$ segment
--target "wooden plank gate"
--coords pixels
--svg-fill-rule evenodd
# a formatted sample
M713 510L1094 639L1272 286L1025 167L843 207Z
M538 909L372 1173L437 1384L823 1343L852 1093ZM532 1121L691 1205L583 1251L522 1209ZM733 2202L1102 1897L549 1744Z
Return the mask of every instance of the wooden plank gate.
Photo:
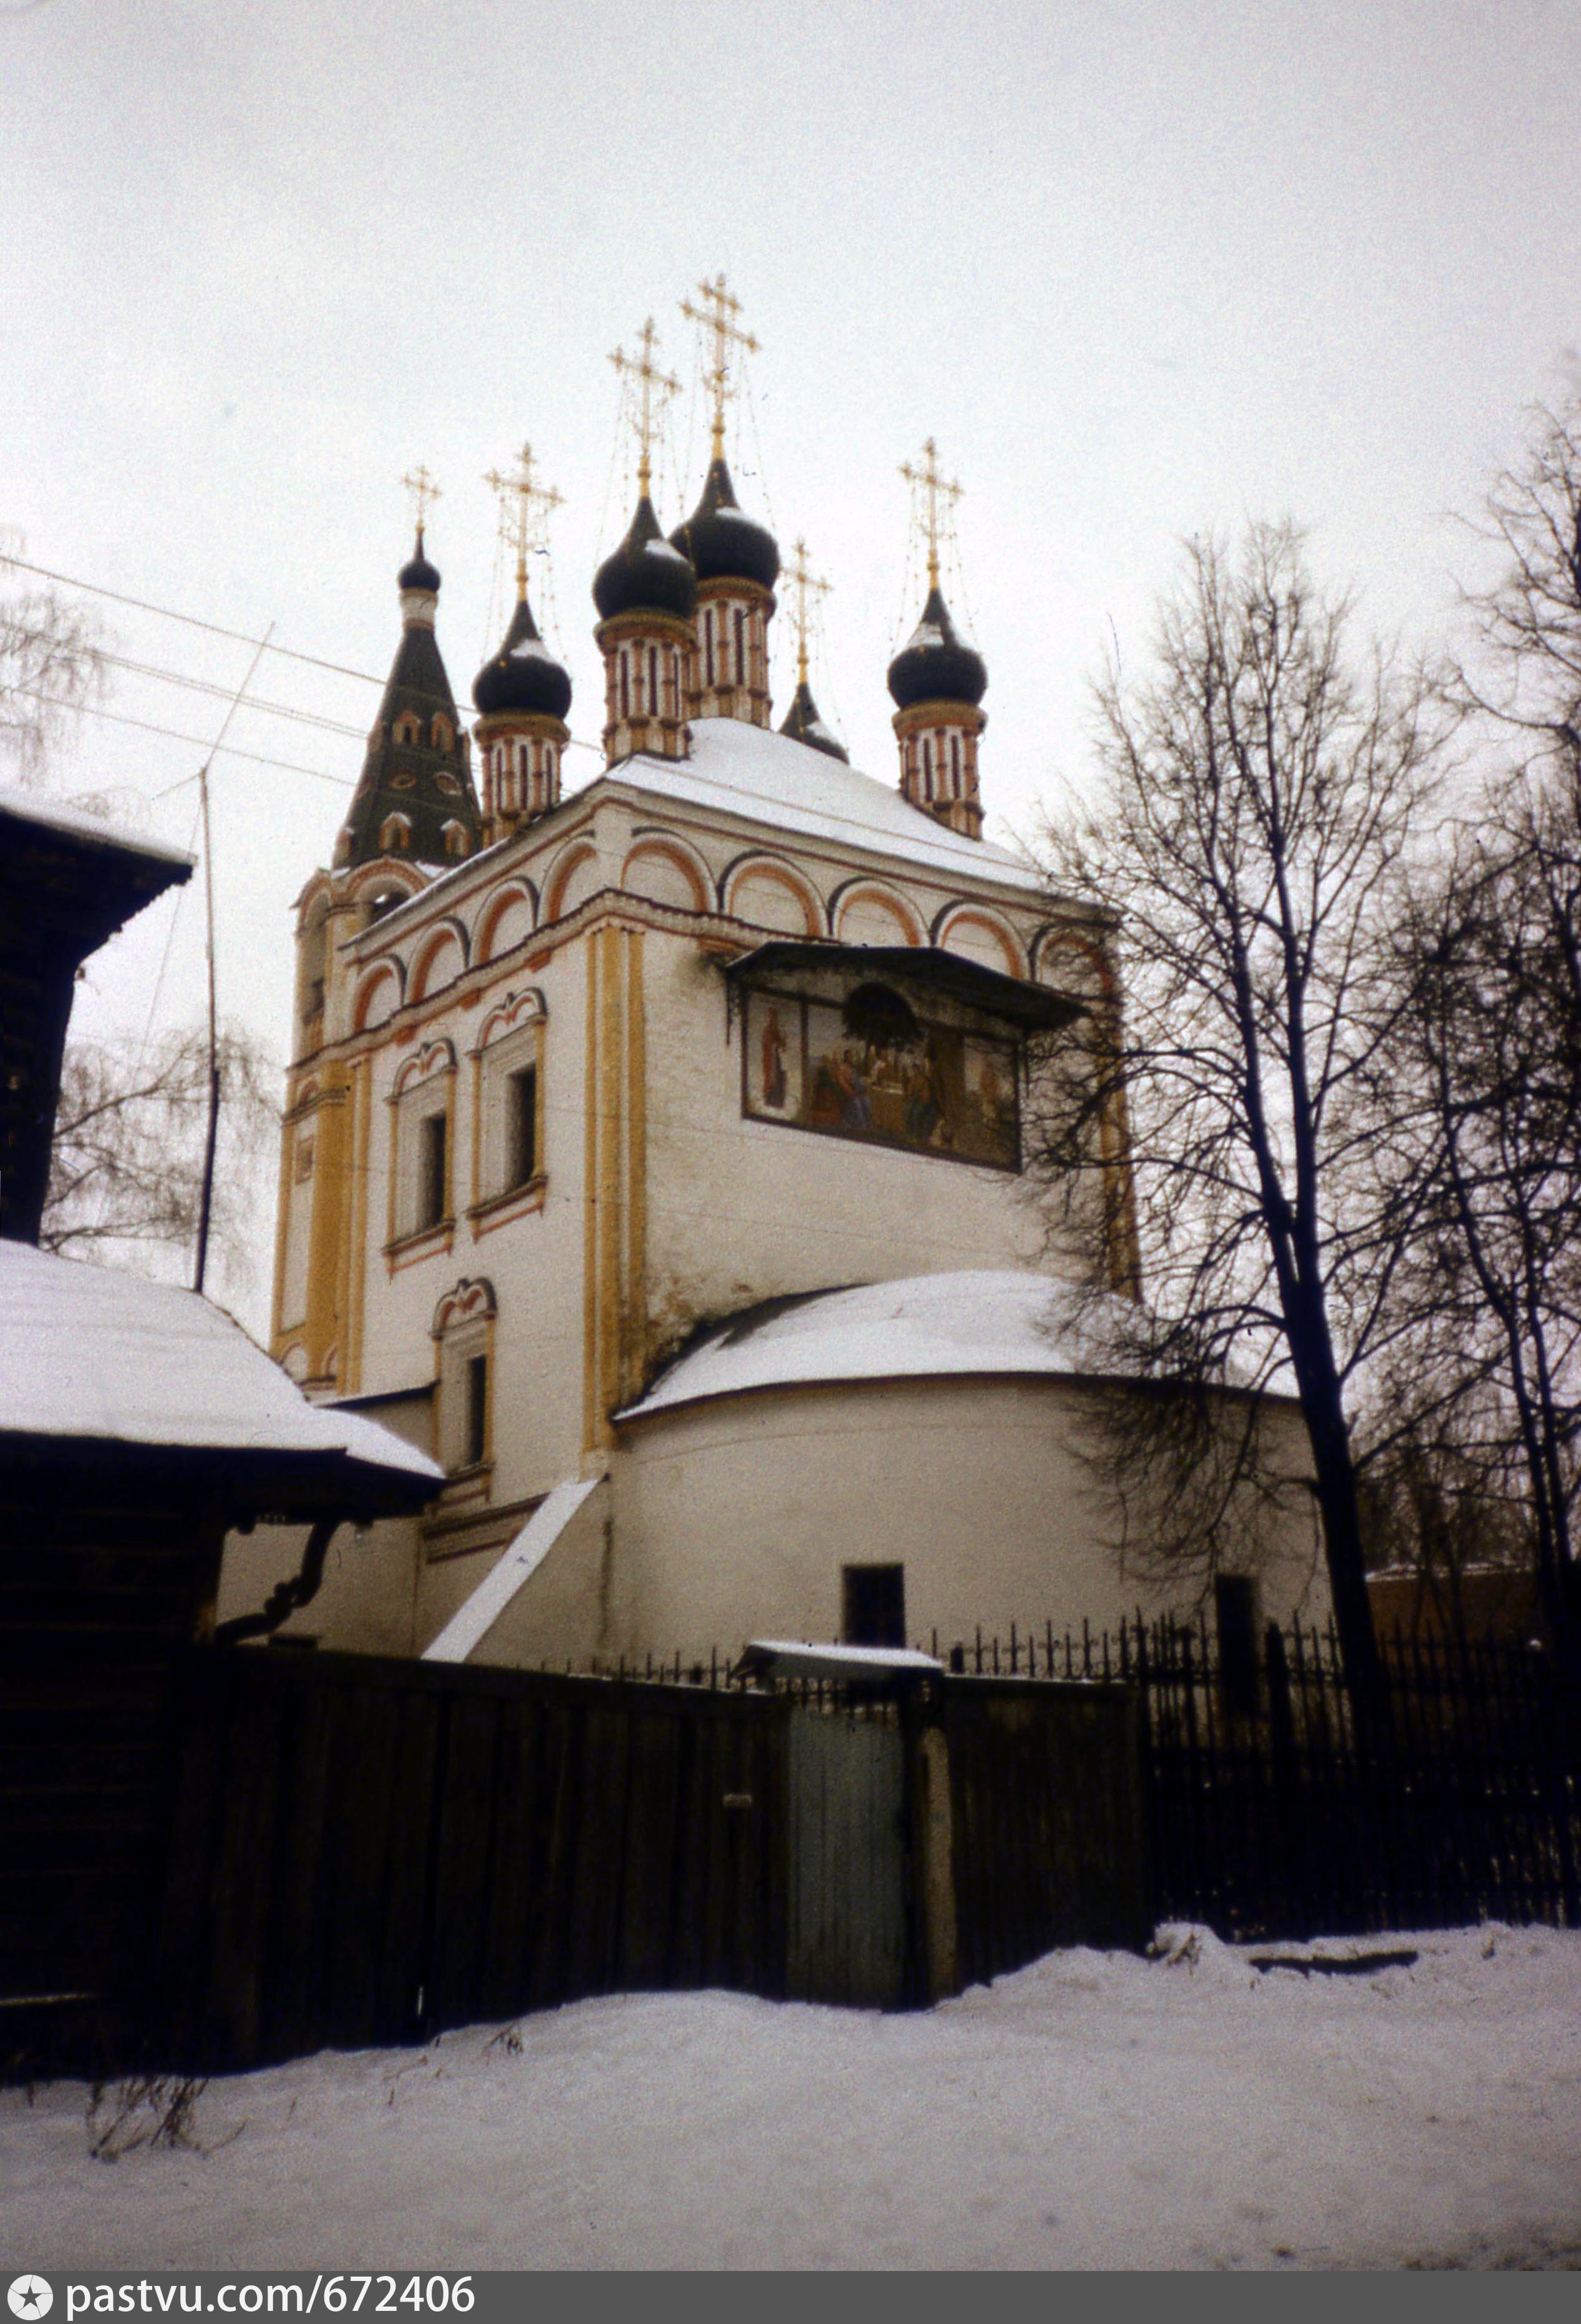
M790 1900L786 1992L795 1997L884 2007L898 2006L907 1997L907 1837L905 1750L898 1721L845 1709L821 1709L794 1706L789 1721Z

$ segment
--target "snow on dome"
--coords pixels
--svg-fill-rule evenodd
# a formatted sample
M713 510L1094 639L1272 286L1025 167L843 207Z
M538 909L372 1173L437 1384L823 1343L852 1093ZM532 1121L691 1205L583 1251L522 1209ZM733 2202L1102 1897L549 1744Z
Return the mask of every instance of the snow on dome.
M427 1457L359 1416L309 1404L281 1370L230 1319L196 1293L44 1252L21 1242L0 1242L0 1435L238 1452L250 1456L298 1456L327 1468L338 1458L386 1478L442 1482L442 1473Z
M823 1382L989 1374L1091 1375L1118 1370L1095 1323L1077 1318L1069 1289L1044 1276L1024 1272L981 1270L913 1277L766 1303L727 1320L668 1368L645 1397L617 1417L639 1419L704 1399L776 1387Z

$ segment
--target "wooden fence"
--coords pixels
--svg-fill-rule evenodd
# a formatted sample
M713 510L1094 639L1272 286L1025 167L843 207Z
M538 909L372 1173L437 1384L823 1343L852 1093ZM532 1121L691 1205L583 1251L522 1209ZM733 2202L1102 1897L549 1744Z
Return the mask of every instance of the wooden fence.
M498 2018L601 1992L722 1986L772 1997L913 2006L1030 1959L1062 1941L1141 1942L1148 1924L1135 1695L1101 1684L999 1691L965 1680L890 1701L817 1689L773 1692L242 1649L193 1654L187 1678L148 2044L205 2071L244 2067L328 2046L409 2043L446 2025Z

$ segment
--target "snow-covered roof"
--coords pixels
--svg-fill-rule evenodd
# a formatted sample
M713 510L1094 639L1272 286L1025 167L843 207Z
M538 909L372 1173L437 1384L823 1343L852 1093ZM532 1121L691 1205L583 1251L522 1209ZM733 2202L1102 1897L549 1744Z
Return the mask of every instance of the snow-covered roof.
M190 869L196 860L188 852L167 844L131 834L106 819L33 791L0 784L0 814L65 834L100 846Z
M196 1294L123 1272L60 1258L19 1242L0 1240L0 1465L27 1451L117 1445L234 1456L237 1479L268 1490L262 1507L416 1506L433 1496L443 1478L432 1461L374 1423L336 1408L314 1406L235 1323Z
M1078 1317L1070 1290L1044 1276L1026 1272L983 1270L933 1274L767 1302L722 1323L665 1371L646 1396L617 1417L636 1420L704 1399L777 1387L905 1377L920 1378L984 1374L1093 1375L1118 1370L1096 1323Z
M905 801L896 784L882 782L790 736L733 718L713 717L693 720L691 754L680 761L638 754L610 770L612 779L678 801L746 816L814 838L827 838L888 853L952 878L964 874L1034 892L1046 891L1046 881L1007 848L959 835Z
M942 1674L943 1666L938 1659L919 1650L766 1639L749 1641L736 1669L740 1673L773 1676L830 1678L839 1680L878 1679Z

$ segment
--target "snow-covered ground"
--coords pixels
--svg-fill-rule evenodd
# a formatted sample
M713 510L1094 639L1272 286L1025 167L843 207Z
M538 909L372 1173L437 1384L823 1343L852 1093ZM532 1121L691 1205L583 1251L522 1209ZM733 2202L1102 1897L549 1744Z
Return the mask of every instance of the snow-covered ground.
M1064 1951L924 2015L884 2016L712 1994L619 1997L445 2036L422 2051L329 2055L208 2085L196 2108L197 2151L134 2149L112 2167L92 2158L80 2084L0 2095L0 2250L11 2267L1029 2267L1581 2264L1581 1933L1499 1928L1374 1941L1420 1947L1418 1965L1360 1978L1260 1972L1204 1932L1170 1932L1162 1959Z

